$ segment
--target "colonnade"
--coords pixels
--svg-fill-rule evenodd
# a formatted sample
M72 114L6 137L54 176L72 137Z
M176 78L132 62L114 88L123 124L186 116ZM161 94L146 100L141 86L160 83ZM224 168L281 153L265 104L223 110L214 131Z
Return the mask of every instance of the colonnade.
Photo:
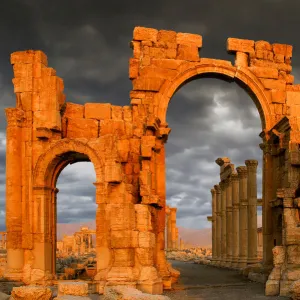
M242 268L258 262L257 251L257 206L262 202L257 200L257 160L245 160L245 166L240 166L235 169L234 164L231 163L229 158L224 157L216 159L216 163L220 166L220 183L211 189L212 199L212 216L207 219L212 221L212 258L213 264L227 267L238 268Z

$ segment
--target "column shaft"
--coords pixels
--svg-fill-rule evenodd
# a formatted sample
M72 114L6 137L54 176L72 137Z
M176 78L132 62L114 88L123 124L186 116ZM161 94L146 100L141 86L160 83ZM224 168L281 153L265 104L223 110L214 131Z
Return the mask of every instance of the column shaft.
M19 280L22 278L24 259L24 252L22 248L22 208L21 204L22 196L22 191L21 187L22 183L22 146L21 148L22 140L22 130L17 121L17 109L7 108L5 111L7 119L6 138L7 142L6 147L6 217L7 239L7 262L4 277L13 280Z
M245 163L247 167L248 177L247 189L248 207L248 262L249 264L258 262L257 255L257 167L258 163L257 160L246 160Z
M221 261L222 259L221 265L224 265L226 261L226 253L227 255L226 248L226 193L225 184L226 183L222 182L220 184L222 192L221 193Z
M226 261L227 261L226 265L229 267L231 266L232 258L232 190L231 181L230 177L226 179Z
M248 215L247 192L247 170L246 166L241 166L237 168L237 169L239 181L239 201L240 205L239 214L239 254L238 267L244 267L247 265L248 249Z
M221 216L221 189L219 185L215 185L214 187L216 191L216 259L218 262L218 264L221 260L221 224L222 221Z
M273 238L272 209L270 202L273 198L274 193L273 188L273 159L268 145L269 144L265 143L260 145L260 146L263 151L263 178L262 182L263 182L262 190L263 195L262 216L263 243L263 263L265 266L269 266L273 264L273 255L272 251L273 247Z
M238 177L237 173L233 173L232 175L231 173L232 187L232 203L233 207L232 220L232 267L237 267L238 265L239 253L239 184Z
M212 199L212 260L215 261L217 256L216 249L216 193L215 189L211 189Z

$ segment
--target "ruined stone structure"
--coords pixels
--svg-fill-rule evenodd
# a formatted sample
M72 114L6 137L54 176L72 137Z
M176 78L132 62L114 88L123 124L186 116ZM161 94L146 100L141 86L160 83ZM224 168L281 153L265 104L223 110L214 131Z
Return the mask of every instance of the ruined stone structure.
M178 235L178 229L176 226L176 216L177 208L173 208L166 206L166 240L167 250L175 250L179 248L178 241L179 236Z
M87 227L81 227L80 231L76 232L72 235L65 235L62 240L57 242L57 245L58 253L63 256L70 255L82 255L86 253L90 253L94 248L92 240L92 235L96 234L96 230L92 230Z
M65 102L63 91L63 82L49 66L44 52L31 50L12 53L11 57L14 73L13 85L16 96L16 107L6 109L7 124L6 189L7 265L5 277L14 280L22 280L27 283L50 284L55 275L54 263L56 244L56 181L61 171L67 164L82 161L92 161L96 175L96 226L97 274L95 278L101 293L105 284L127 284L152 293L161 293L163 288L170 288L172 280L172 269L167 263L164 252L166 191L165 172L165 144L171 131L166 121L169 101L178 89L191 80L205 76L219 77L239 83L251 96L260 114L262 128L263 174L263 259L265 266L273 265L273 244L281 245L286 253L283 260L281 270L272 280L272 286L285 295L294 279L295 270L300 272L297 262L300 252L300 234L297 193L299 187L300 99L300 85L294 85L291 73L292 46L258 41L229 38L227 42L227 50L235 55L235 62L200 57L199 52L202 46L202 37L199 35L137 27L133 31L133 56L129 62L129 76L133 84L129 106L120 107L104 103L88 103L81 105ZM222 261L236 259L236 253L222 251ZM226 198L226 183L215 192L224 202ZM227 220L222 217L226 210L222 205L221 217L223 227L216 234L221 235ZM241 169L241 178L246 175ZM255 260L252 251L250 259ZM251 207L255 206L251 199Z

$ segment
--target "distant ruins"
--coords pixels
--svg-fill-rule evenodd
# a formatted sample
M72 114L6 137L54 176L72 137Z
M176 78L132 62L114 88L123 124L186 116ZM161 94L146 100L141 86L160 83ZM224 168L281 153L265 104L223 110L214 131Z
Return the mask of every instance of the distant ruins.
M79 256L84 254L89 253L95 250L92 239L92 235L96 234L96 230L92 230L87 227L81 227L80 231L76 232L72 235L65 235L61 241L57 241L57 252L56 250L57 255L62 256L75 255Z
M135 27L131 44L133 56L129 61L129 76L133 85L128 106L121 107L105 103L88 103L81 105L65 101L63 81L48 64L46 55L40 51L20 51L11 54L14 76L13 83L16 96L16 107L5 109L7 121L6 188L7 267L4 275L8 279L43 285L52 284L55 276L56 226L56 181L63 168L70 163L81 161L91 161L94 165L96 176L96 233L97 273L94 279L100 294L106 284L115 285L129 285L149 293L162 293L163 289L170 289L175 273L167 262L165 254L166 190L165 145L171 130L166 122L169 101L177 90L192 79L211 76L237 82L249 93L257 107L261 119L262 131L260 135L263 154L263 194L262 198L263 222L263 264L267 269L274 266L266 286L266 294L288 295L291 284L300 277L299 257L300 253L299 201L300 85L293 85L294 78L291 74L292 46L283 44L271 44L267 42L231 38L227 39L227 50L235 56L234 65L229 61L200 57L199 52L202 46L202 39L200 35L148 28ZM227 264L228 257L236 257L237 253L225 252L224 242L215 249L221 249L216 258ZM249 245L245 262L256 262L254 246ZM216 190L217 197L222 197L226 184L222 183ZM256 233L251 226L251 241L256 245ZM251 207L256 207L251 197ZM252 195L252 184L248 193Z

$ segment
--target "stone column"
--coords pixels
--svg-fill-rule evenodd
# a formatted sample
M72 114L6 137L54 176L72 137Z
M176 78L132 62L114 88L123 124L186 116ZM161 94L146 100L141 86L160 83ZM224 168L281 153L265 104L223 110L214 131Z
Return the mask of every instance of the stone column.
M220 263L221 259L221 217L221 189L219 185L215 185L214 188L216 192L216 233L216 260L218 264Z
M257 160L246 160L245 163L247 167L247 171L248 179L247 187L248 209L248 263L250 264L258 262L257 255L257 167L258 163Z
M170 207L167 206L166 209L166 224L167 230L166 234L167 246L167 250L170 250L172 247L172 237L171 239L172 233L172 227L171 216L171 212Z
M10 280L18 280L16 281L22 280L24 260L24 251L22 248L22 193L21 195L22 190L21 186L22 182L21 178L22 174L22 146L22 133L21 122L19 122L18 114L20 114L20 110L13 108L6 108L5 111L7 120L6 137L7 144L6 145L6 217L7 239L7 262L4 277Z
M170 208L171 224L171 243L172 241L171 247L172 249L176 249L176 216L177 208Z
M52 243L53 241L52 248L52 270L54 278L56 278L56 259L57 239L57 194L59 191L59 189L55 188L54 188L52 196L52 203L51 207L52 215L52 226L51 230L52 236Z
M247 266L248 248L248 212L247 189L247 166L240 166L235 170L237 170L239 182L239 203L240 207L239 212L239 252L238 267L242 268Z
M265 267L272 266L273 264L273 251L272 253L273 245L273 235L272 237L273 232L272 213L271 201L273 198L274 193L273 188L273 158L271 152L270 145L266 142L261 144L260 143L260 147L263 151L263 179L262 192L263 196L262 215L263 244L263 263Z
M224 181L223 180L220 184L221 190L221 263L220 265L224 266L226 261L227 254L226 249L226 205L226 186Z
M176 237L175 248L177 251L179 247L178 243L179 244L178 238L179 238L178 226L177 228L176 226Z
M230 268L232 261L232 193L231 178L229 177L225 180L226 184L226 233L226 266Z
M212 261L215 261L217 256L216 249L216 191L215 189L211 189L212 199Z
M236 173L232 173L231 175L232 189L232 205L233 209L232 218L232 267L237 267L238 265L239 253L239 181L238 174Z

